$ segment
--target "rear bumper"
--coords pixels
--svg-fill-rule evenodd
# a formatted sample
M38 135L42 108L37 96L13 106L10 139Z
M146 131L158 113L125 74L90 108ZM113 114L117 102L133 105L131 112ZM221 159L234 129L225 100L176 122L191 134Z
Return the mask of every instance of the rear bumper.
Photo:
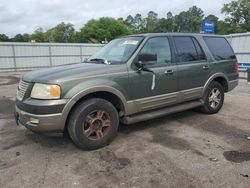
M239 80L238 82L238 78L237 80L232 80L228 82L228 91L230 91L234 89L238 84Z
M62 113L52 114L41 115L33 114L20 110L16 105L15 110L15 116L17 123L19 123L23 125L27 128L35 132L63 132L64 130L64 122L62 117Z

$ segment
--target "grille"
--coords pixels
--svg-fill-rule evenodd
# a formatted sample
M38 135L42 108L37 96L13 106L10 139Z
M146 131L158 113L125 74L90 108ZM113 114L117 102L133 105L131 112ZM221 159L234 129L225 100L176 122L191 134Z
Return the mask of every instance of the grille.
M19 100L23 100L25 94L29 85L29 83L28 82L24 82L22 79L19 83L17 94L17 99Z

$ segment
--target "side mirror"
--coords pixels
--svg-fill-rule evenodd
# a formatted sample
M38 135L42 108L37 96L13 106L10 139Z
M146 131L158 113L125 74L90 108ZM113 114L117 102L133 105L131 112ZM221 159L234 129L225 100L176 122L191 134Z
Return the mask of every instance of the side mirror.
M139 54L138 59L138 61L147 62L153 61L157 61L157 54L143 53L141 54Z
M155 86L155 75L154 71L149 68L148 68L144 65L152 65L156 63L157 59L157 54L143 53L141 54L139 54L136 63L135 61L135 65L138 67L138 71L136 72L141 73L139 72L144 71L149 72L153 74L152 81L151 91L152 90L154 90Z
M137 63L136 61L135 64L138 68L142 69L140 68L144 68L144 65L150 65L155 64L155 63L157 60L157 54L143 53L141 54L139 54L137 59Z

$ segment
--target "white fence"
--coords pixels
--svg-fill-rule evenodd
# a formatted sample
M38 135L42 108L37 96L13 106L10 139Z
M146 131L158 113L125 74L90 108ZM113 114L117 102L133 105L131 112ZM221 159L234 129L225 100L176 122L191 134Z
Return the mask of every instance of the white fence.
M239 62L239 68L250 68L250 32L248 33L232 34L227 36L228 41L230 42L234 50L236 55Z
M104 45L100 44L74 44L68 43L64 44L60 43L10 43L0 42L0 71L7 71L31 69L41 68L45 67L49 67L57 65L70 64L82 62L86 58L90 57L92 55Z
M82 62L84 59L89 57L92 55L104 45L100 44L84 44L62 43L10 43L0 42L0 71L16 71L20 70L41 68L45 67L49 67L57 65L70 64ZM226 36L228 40L231 44L236 54L239 61L239 68L250 68L250 33L242 33L240 34L233 34Z

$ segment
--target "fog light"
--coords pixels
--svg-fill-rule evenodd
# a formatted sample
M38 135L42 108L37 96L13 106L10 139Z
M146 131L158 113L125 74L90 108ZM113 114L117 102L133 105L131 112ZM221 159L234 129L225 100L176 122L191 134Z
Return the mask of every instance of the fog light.
M30 119L30 123L35 124L39 124L39 119L31 118Z

